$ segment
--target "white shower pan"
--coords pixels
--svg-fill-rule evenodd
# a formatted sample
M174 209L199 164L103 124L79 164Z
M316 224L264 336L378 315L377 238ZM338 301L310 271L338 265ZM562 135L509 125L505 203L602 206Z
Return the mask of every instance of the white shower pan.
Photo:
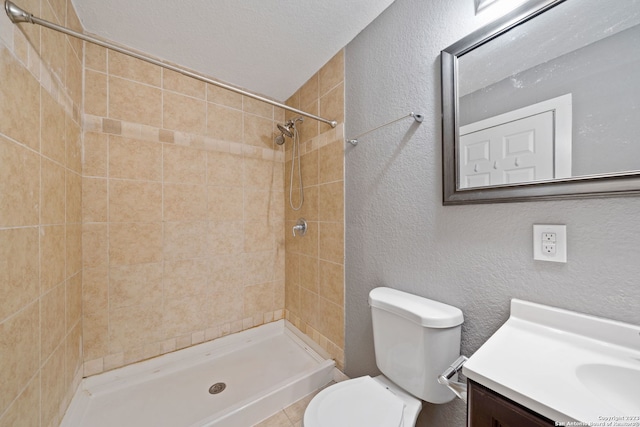
M84 379L77 391L62 422L61 427L249 427L265 419L305 396L330 383L333 379L335 364L333 360L324 359L300 338L301 333L285 320L275 322L149 360ZM210 389L216 383L224 383L224 390L217 394L210 394Z

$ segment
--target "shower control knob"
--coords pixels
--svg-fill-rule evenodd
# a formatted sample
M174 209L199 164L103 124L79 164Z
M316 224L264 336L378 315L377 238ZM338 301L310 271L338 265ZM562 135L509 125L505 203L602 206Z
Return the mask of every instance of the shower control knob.
M303 218L299 218L295 226L293 226L293 234L294 238L297 235L296 232L299 232L300 235L303 236L306 234L307 228L307 223L305 219Z

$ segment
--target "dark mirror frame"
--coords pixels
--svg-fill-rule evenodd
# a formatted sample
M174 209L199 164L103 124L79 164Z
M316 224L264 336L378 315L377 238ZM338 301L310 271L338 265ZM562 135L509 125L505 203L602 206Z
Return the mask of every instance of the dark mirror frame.
M441 52L442 127L443 171L443 205L516 202L567 199L629 196L640 194L640 176L637 172L596 175L549 181L539 181L535 183L464 189L458 189L457 159L459 142L457 80L458 76L457 62L458 57L499 36L514 27L530 20L565 1L579 1L577 0L532 0L492 23L474 32L448 47Z

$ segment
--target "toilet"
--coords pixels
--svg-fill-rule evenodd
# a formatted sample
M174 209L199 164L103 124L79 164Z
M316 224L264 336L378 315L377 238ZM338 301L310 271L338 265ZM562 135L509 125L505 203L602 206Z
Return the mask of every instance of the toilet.
M463 316L461 309L438 302L390 288L380 287L372 290L368 296L371 309L376 365L383 374L375 377L365 376L340 382L321 391L312 399L304 413L303 427L414 427L423 401L439 404L451 401L456 397L448 388L438 383L437 378L459 355L461 331Z

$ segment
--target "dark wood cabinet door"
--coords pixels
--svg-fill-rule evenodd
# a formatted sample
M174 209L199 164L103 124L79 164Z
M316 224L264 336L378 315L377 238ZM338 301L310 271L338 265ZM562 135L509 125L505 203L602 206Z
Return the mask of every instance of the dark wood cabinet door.
M524 407L473 381L468 380L468 427L542 427L555 426L554 422Z

